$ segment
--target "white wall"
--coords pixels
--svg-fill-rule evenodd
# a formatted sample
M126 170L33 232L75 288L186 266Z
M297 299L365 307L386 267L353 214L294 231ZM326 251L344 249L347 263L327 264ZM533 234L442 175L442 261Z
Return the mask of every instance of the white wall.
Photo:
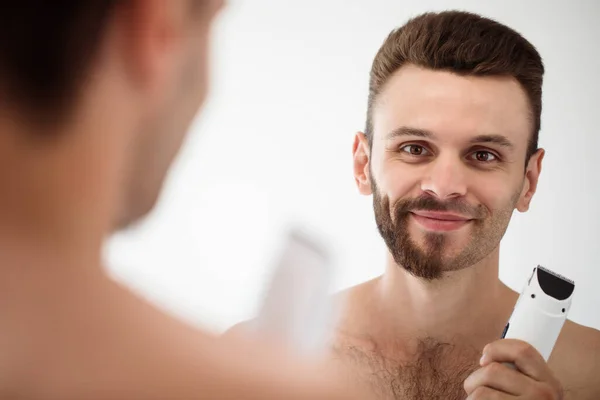
M577 322L600 328L600 209L600 172L596 172L600 139L597 123L600 61L598 53L600 2L590 1L493 1L303 0L230 0L215 29L212 94L171 174L158 209L141 227L117 236L106 249L112 273L159 304L191 322L218 331L252 315L268 274L275 244L283 226L296 218L319 230L332 241L337 262L336 288L346 287L379 274L383 269L385 248L375 228L370 199L358 195L354 185L351 166L351 145L354 132L363 128L369 69L373 56L389 31L416 13L453 8L479 12L512 26L535 44L545 60L544 111L540 144L548 150L539 189L530 212L515 216L504 239L501 256L501 278L518 291L535 264L543 264L576 280L577 291L570 317Z

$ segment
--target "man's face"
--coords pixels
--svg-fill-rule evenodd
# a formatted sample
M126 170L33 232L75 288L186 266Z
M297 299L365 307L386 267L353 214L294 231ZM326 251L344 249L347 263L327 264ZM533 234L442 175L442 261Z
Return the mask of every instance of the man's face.
M536 153L526 167L525 160L531 125L527 97L517 81L509 78L460 76L447 72L429 70L407 65L392 75L381 92L373 111L373 137L371 150L363 134L358 134L355 143L355 176L362 194L372 194L377 225L395 262L417 277L429 280L441 278L445 272L459 270L477 263L496 250L509 222L514 209L526 210L536 187L543 151Z
M187 1L164 2L169 7L173 7L172 12L177 15L174 19L179 38L172 40L174 44L161 55L163 65L168 66L156 74L162 89L157 91L156 100L151 102L132 147L133 151L131 170L125 190L124 208L117 223L122 227L142 217L152 209L158 197L169 168L181 146L191 123L205 99L208 89L208 77L210 30L215 16L223 5L223 0L191 0Z

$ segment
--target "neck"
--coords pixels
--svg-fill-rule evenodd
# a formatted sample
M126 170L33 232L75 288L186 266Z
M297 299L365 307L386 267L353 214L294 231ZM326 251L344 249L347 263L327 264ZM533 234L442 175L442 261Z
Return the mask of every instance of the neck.
M100 258L103 239L109 231L116 189L107 183L115 172L102 170L105 159L110 152L109 143L103 130L112 128L106 124L89 124L99 118L90 119L90 115L84 114L58 127L34 126L27 118L12 110L4 109L0 114L0 219L0 309L15 303L9 296L27 295L30 285L36 286L39 281L46 281L48 290L54 282L61 291L61 280L67 281L76 277L100 271Z
M385 273L378 283L378 294L384 315L393 332L388 333L395 337L428 338L444 341L459 341L463 340L476 345L480 342L484 345L491 339L498 338L508 318L516 300L516 294L498 279L499 249L495 251L475 265L462 270L446 273L444 277L436 281L428 282L413 276L394 263L393 258L389 257Z
M103 239L110 233L120 200L119 189L122 185L128 142L136 120L128 107L109 107L121 93L113 87L120 87L118 82L113 82L104 76L90 81L87 91L78 98L77 104L69 111L68 116L53 124L43 122L33 113L0 101L0 160L0 244L2 257L7 257L7 252L17 261L22 258L44 270L48 264L53 264L54 274L60 274L59 268L69 272L73 269L99 268ZM6 269L12 269L10 264L0 263L0 275Z
M0 393L30 375L29 365L39 365L40 360L61 350L59 337L72 338L79 327L68 329L70 321L90 309L90 299L98 298L99 289L105 287L106 280L100 268L102 240L107 231L104 221L109 210L105 205L108 193L101 193L94 185L103 183L103 176L97 173L99 156L91 156L89 145L81 145L87 135L81 126L66 127L59 131L35 129L22 120L18 121L14 113L7 115L0 111L0 215L0 312L2 316L2 329L0 333L0 352L3 356L0 362Z

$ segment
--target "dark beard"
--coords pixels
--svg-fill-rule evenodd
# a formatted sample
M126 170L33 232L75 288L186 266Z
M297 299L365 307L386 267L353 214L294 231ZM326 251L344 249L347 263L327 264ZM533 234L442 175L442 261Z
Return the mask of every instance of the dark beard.
M473 234L481 234L481 222L487 215L487 211L483 206L475 207L470 206L460 199L455 199L442 203L430 195L426 195L413 199L404 199L397 202L390 208L389 197L382 197L379 193L377 186L373 183L373 204L378 231L384 240L395 262L415 277L430 281L442 278L444 272L461 269L465 263L475 263L474 257L463 257L460 264L450 264L443 259L443 252L447 239L445 235L440 233L427 233L425 237L425 244L424 249L420 248L410 237L408 230L408 220L411 210L446 211L454 211L471 217L476 220L469 222L476 225Z

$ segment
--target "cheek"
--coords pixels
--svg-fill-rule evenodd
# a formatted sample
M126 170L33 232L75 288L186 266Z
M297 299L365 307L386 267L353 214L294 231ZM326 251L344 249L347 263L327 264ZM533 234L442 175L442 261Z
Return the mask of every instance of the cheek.
M471 186L471 194L475 197L477 202L484 205L493 212L498 210L505 211L513 208L520 192L521 187L512 181L508 181L505 177L487 177L487 179L479 179L476 183Z
M207 94L209 81L209 53L206 42L202 42L198 44L195 54L194 52L188 65L188 74L189 78L185 83L185 88L197 104L202 104Z
M378 172L375 177L378 187L381 192L389 197L392 203L401 198L414 197L418 196L420 179L421 179L419 171L415 167L410 168L406 165L394 160L383 160L382 167Z
M187 52L182 70L180 76L180 82L182 90L196 107L200 104L202 104L207 93L209 78L209 72L211 60L210 47L210 35L207 27L199 26L190 34L187 45Z

